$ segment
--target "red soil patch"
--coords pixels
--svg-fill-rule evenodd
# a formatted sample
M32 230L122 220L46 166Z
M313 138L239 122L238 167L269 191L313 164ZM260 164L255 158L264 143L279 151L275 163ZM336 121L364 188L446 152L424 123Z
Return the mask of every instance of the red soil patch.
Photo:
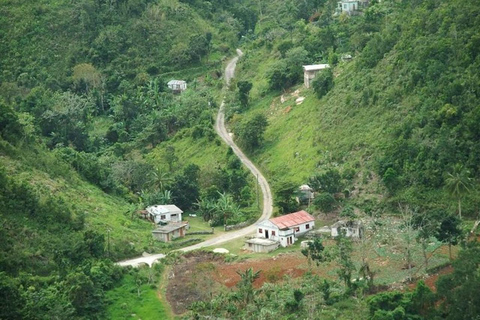
M237 272L242 272L250 268L254 271L261 271L258 279L254 283L254 288L259 288L266 282L275 282L281 280L285 274L294 278L302 276L306 271L308 267L306 259L295 254L284 254L276 257L260 260L252 260L234 263L217 265L216 272L214 276L216 281L230 288L235 286L240 281L240 277Z
M433 291L435 292L436 290L436 285L435 287L436 282L440 276L452 273L454 269L453 268L452 266L445 266L447 267L443 268L436 273L427 277L427 278L423 280L428 287ZM409 290L414 290L417 285L418 281L408 285Z
M300 254L280 254L276 257L259 260L248 260L240 262L226 263L223 257L212 253L194 252L185 255L173 266L168 276L167 292L166 297L175 314L183 314L193 302L211 299L212 294L223 287L233 288L239 281L240 277L237 273L237 271L241 273L250 268L255 272L260 271L260 276L254 283L254 288L259 288L266 282L274 282L281 281L283 276L287 275L294 278L302 276L308 269L307 259Z

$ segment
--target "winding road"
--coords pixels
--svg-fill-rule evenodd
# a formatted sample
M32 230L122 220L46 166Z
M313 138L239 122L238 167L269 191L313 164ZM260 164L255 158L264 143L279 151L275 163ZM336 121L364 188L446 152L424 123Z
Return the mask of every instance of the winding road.
M225 127L225 104L223 100L216 118L215 129L217 133L233 151L254 176L257 180L263 195L263 210L261 216L256 223L247 227L215 237L194 245L179 249L178 251L187 252L205 247L214 246L227 242L231 240L246 236L255 232L256 228L255 224L262 221L270 218L272 214L273 205L270 187L266 179L256 167L245 155L241 150L234 142L231 136ZM155 261L164 257L164 254L154 254L123 261L116 263L121 266L132 266L136 267L140 264L147 264L151 266ZM226 66L225 73L226 85L228 86L233 77L237 61L243 54L241 50L237 48L237 57L233 58Z

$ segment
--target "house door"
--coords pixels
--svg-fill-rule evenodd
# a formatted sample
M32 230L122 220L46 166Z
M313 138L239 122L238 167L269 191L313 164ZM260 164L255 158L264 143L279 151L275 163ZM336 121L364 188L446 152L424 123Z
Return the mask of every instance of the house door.
M269 231L267 230L265 230L265 238L268 239L269 239Z

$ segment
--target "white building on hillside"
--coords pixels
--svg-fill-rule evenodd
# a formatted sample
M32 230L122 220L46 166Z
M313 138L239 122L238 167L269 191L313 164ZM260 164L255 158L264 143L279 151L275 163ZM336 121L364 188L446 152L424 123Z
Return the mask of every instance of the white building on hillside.
M181 92L186 90L187 89L187 85L186 81L180 80L170 80L167 84L168 88L170 88L171 89L173 93L181 93Z
M257 224L257 230L256 237L268 239L279 242L281 246L285 247L294 243L296 239L296 236L302 235L314 228L315 218L305 211L304 210L267 220L266 220Z
M182 215L183 211L174 205L155 205L146 208L146 210L150 216L151 219L157 224L163 222L167 223L171 221L174 222L182 222Z
M330 68L329 64L318 64L314 65L305 65L303 66L304 72L304 84L307 89L311 86L312 79L313 80L319 71L322 70Z

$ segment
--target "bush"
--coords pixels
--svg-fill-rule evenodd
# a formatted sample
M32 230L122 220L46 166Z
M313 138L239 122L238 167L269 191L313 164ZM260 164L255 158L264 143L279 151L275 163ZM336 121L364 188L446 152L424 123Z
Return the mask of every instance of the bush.
M330 212L334 209L336 202L333 196L329 193L321 193L315 198L314 203L314 205L323 212L326 213Z
M312 86L314 90L314 91L319 99L323 97L325 95L332 89L334 85L333 78L333 74L331 69L327 69L318 73L315 78L312 82Z
M341 191L342 189L341 175L337 169L332 168L327 170L326 172L321 174L317 174L309 179L309 185L315 190L321 190L328 193L336 193Z

